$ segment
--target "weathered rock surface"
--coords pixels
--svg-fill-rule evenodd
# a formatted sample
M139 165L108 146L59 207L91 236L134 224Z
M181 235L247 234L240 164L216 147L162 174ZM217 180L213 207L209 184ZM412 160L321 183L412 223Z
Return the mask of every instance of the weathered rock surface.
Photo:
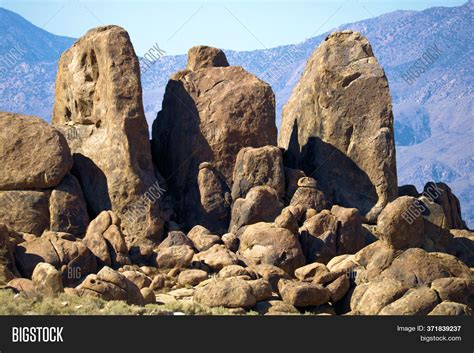
M455 316L466 315L470 316L472 315L472 311L467 305L453 302L446 301L437 305L428 315L443 316L448 316L446 315Z
M278 290L284 302L298 307L316 306L329 302L331 294L329 290L318 284L281 279L278 283Z
M244 226L257 223L258 222L273 222L282 209L276 192L273 188L266 186L255 186L247 194L245 199L240 198L236 200L233 205L231 219L229 227L229 231L235 233Z
M203 263L216 272L220 270L226 266L235 265L238 263L238 259L236 255L232 252L227 249L224 245L216 244L210 248L195 255L193 261L201 262Z
M417 212L417 199L409 196L402 196L387 205L380 214L377 225L377 231L380 239L396 249L404 249L412 247L421 247L424 243L425 239L424 232L424 221L420 212Z
M125 301L129 304L144 305L144 298L138 287L124 276L118 272L108 267L104 267L96 274L92 274L86 277L86 279L77 288L79 296L89 296L98 297L108 301L115 300Z
M121 221L113 211L102 211L89 225L87 229L86 235L83 239L83 243L87 246L96 257L99 266L107 266L112 267L115 269L131 263L128 253L128 248L124 236L121 231Z
M330 299L331 303L335 303L341 300L346 294L349 291L350 287L350 281L348 276L344 273L338 277L333 281L325 287L330 291L331 294Z
M286 303L280 300L268 300L264 301L258 301L253 309L260 314L267 315L295 315L301 313L292 305Z
M169 232L166 238L161 242L157 248L159 250L172 246L181 245L188 245L189 247L193 247L194 245L187 235L180 231L173 231Z
M212 234L210 230L200 225L198 225L189 230L188 237L192 242L195 248L199 251L204 251L212 247L212 246L221 242L219 236Z
M293 274L295 270L305 264L305 260L297 235L291 233L288 229L275 227L273 224L260 222L247 227L243 233L240 240L239 252L246 261L247 265L268 264L279 267L289 274Z
M14 231L10 228L4 224L0 223L0 286L5 284L14 278L19 275L18 271L15 265L15 261L14 254L16 245L22 241L20 234Z
M331 213L335 215L339 224L337 242L337 254L352 254L362 249L365 245L364 230L362 226L362 219L357 209L353 208L346 208L335 205L331 209Z
M460 278L450 277L448 278L441 278L434 280L431 284L431 289L435 290L439 297L443 301L448 301L460 303L465 304L474 309L474 279Z
M160 172L169 182L169 192L173 195L180 222L189 222L189 215L199 203L198 182L197 178L200 162L211 162L217 171L223 175L228 186L232 186L232 174L238 152L244 147L259 147L267 145L276 145L277 133L275 122L275 100L271 87L240 67L228 66L217 49L206 48L202 49L192 49L188 56L188 68L173 75L168 83L161 109L153 125L152 139L153 155ZM196 224L188 224L189 228Z
M178 277L178 283L183 286L187 285L194 286L195 286L204 281L208 279L208 273L202 270L196 269L188 269L190 270L185 270L180 273Z
M34 285L32 280L24 278L14 278L8 282L6 288L11 289L16 293L21 292L27 295L31 295L33 296L37 294L38 294L36 287Z
M385 270L381 273L380 277L384 279L393 279L398 281L407 286L412 287L416 285L430 285L434 280L439 278L456 277L468 279L472 278L472 274L468 267L454 256L442 253L428 253L421 249L413 248L405 251L394 259L390 267Z
M426 315L434 309L440 301L435 291L432 290L427 287L422 287L408 290L401 298L384 307L379 313L381 315Z
M50 225L49 203L50 191L23 190L14 190L10 191L0 191L0 223L3 223L15 230L20 232L33 234L40 236L44 230L48 230Z
M143 303L144 305L157 303L156 302L156 298L155 294L152 289L148 288L142 288L141 287L140 292L143 298Z
M450 253L454 255L460 259L464 262L470 267L474 267L474 232L469 231L465 230L451 230L450 232L453 237L451 241L450 248Z
M315 179L308 177L303 177L298 180L297 186L298 186L290 202L290 205L295 206L301 206L304 210L313 209L317 212L319 212L330 207L330 203L326 199L324 194L317 187L317 183Z
M284 168L285 178L285 202L288 203L290 202L298 187L298 181L302 178L306 176L304 172L301 170L297 169L289 168L285 166Z
M33 284L37 289L41 293L47 296L53 297L58 295L64 292L63 283L62 285L61 273L52 265L47 263L39 262L36 266L32 274L32 280Z
M326 263L330 261L333 257L344 254L352 254L363 248L366 244L364 234L361 217L356 209L350 209L338 206L333 206L331 210L323 210L315 215L306 220L300 230L300 238L302 246L304 250L307 262L317 262Z
M252 287L244 280L236 278L228 278L224 279L218 279L212 280L200 287L198 287L194 295L194 300L199 303L211 307L216 307L220 306L228 308L243 308L248 309L255 305L256 299L252 291Z
M225 67L229 66L227 59L224 52L219 49L207 46L196 46L189 49L188 54L188 58L187 69L194 71L198 70L202 68L215 67Z
M397 184L392 106L388 83L384 72L378 63L366 38L355 32L345 31L330 34L309 59L302 77L294 89L292 94L282 113L282 123L279 139L279 146L286 149L285 160L287 166L304 170L307 175L317 179L319 188L329 197L331 202L345 207L356 208L371 222L375 222L377 216L384 206L397 196Z
M157 264L159 268L165 268L169 269L176 268L184 268L188 267L191 263L194 255L194 251L190 247L186 245L178 245L172 246L159 250L156 259Z
M163 224L157 202L159 187L153 171L147 127L142 104L142 96L138 61L126 30L116 26L105 26L90 30L60 57L56 83L55 102L52 122L66 137L73 153L74 165L72 173L77 177L82 187L88 207L93 217L105 210L113 210L122 220L122 230L130 243L139 242L146 239L152 242L161 241Z
M380 281L375 281L368 284L367 283L356 286L354 291L350 300L350 305L353 312L364 315L377 315L385 306L398 299L408 290L408 287L398 281L391 279Z
M254 280L251 280L247 282L251 287L252 288L252 292L257 301L265 300L271 298L272 296L272 288L268 280L262 278Z
M232 198L234 201L238 198L244 198L252 187L257 186L264 185L272 187L277 193L278 196L281 200L284 196L285 190L285 181L282 150L275 146L265 146L258 148L246 147L240 150L237 156L233 173Z
M417 186L411 185L404 185L398 187L398 196L409 196L417 198L420 196L416 187Z
M128 270L121 273L124 276L129 280L135 284L140 290L144 288L148 287L151 285L152 281L149 277L138 271Z
M200 202L196 207L196 218L194 221L191 214L190 216L193 223L199 224L218 234L226 233L230 217L231 207L231 199L230 190L223 176L208 162L200 163L198 177L198 183Z
M68 174L59 185L53 189L37 190L16 190L0 191L0 223L4 223L19 232L34 234L39 236L46 230L50 230L70 233L76 236L83 236L88 222L88 216L86 207L80 186L74 178L74 177Z
M57 269L62 271L63 281L64 284L75 283L87 275L96 271L97 267L96 258L86 246L82 242L63 239L56 233L52 232L46 232L42 237L26 242L19 244L15 250L15 258L17 267L19 271L24 277L31 278L32 273L38 263L43 262L53 265Z
M382 272L390 266L398 253L396 250L388 246L382 241L376 241L359 251L352 259L348 259L348 263L352 263L352 267L355 267L355 263L359 264L365 268L364 277L366 281L370 281L376 278Z
M224 267L219 271L218 276L218 277L222 278L226 278L242 276L249 276L250 278L250 274L248 270L242 266L238 265L229 265Z
M329 271L325 265L321 263L317 262L315 262L301 267L295 270L294 274L297 279L301 281L307 281L311 282L315 277L319 277L322 275L320 274L325 274L329 273Z
M233 252L237 252L239 245L240 241L237 235L233 233L225 233L221 238L221 239L224 244L229 250Z
M295 211L295 208L291 206L284 208L279 216L275 219L274 223L276 227L288 229L290 231L294 234L298 234L298 219L299 219L298 215Z
M89 220L87 209L81 186L75 177L68 173L63 179L60 184L53 189L49 200L50 230L59 232L66 232L74 235L78 237L83 237L86 231Z
M467 229L466 225L462 218L461 214L461 210L460 203L458 199L452 192L450 187L444 183L440 183L428 182L424 188L423 195L429 198L433 201L441 206L443 210L446 217L446 227L449 229Z
M0 112L0 163L2 170L0 177L0 190L48 189L57 186L72 167L72 160L70 150L64 137L55 129L43 120L37 117Z
M329 264L331 271L341 268L346 268L346 273L355 275L351 278L356 287L349 292L344 300L350 301L350 309L353 314L374 315L378 314L393 315L425 315L429 313L437 306L440 301L451 301L470 306L474 299L474 289L471 270L454 256L437 252L429 253L419 248L412 248L402 251L388 246L382 241L378 241L363 249L356 254Z

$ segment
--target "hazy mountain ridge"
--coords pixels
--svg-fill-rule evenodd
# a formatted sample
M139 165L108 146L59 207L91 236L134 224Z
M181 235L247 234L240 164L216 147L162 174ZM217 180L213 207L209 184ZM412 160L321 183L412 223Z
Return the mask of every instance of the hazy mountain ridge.
M367 20L341 26L337 29L354 29L367 36L373 47L376 56L386 72L390 85L394 106L399 184L414 183L419 189L429 180L447 182L461 200L464 217L471 228L474 223L474 182L472 178L474 170L474 150L472 146L473 74L471 59L473 52L473 7L472 2L459 7L448 8L440 7L419 12L411 11L398 11ZM52 109L57 58L74 40L70 38L55 36L34 26L16 14L0 9L1 31L10 35L2 36L0 43L0 54L4 55L17 43L26 47L27 54L7 74L0 76L0 110L37 115L49 120ZM277 99L277 125L280 120L280 113L301 73L308 57L327 35L323 34L295 45L244 52L225 50L230 64L242 66L272 85ZM170 74L186 66L186 56L164 56L142 75L144 104L148 122L152 122L161 106L161 100ZM411 85L404 81L402 76L428 48L435 44L443 54Z

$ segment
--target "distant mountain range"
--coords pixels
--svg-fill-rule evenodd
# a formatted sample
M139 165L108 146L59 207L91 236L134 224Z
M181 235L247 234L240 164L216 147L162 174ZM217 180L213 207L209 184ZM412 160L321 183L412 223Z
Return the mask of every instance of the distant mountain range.
M399 184L415 184L419 191L427 181L442 181L449 184L461 201L463 216L469 226L474 228L474 167L473 126L474 98L472 57L474 53L474 0L458 7L436 7L421 11L397 11L370 19L341 26L333 30L351 29L359 31L370 40L377 58L386 71L392 95L395 119ZM74 42L73 38L56 36L37 27L13 12L0 8L0 110L36 115L49 121L54 97L54 83L59 55ZM302 72L309 56L329 32L300 43L268 49L240 52L225 50L229 63L243 67L271 84L276 95L277 107L277 126L280 122L280 112ZM150 126L160 108L165 87L170 75L186 66L186 55L163 57L143 73L142 78L145 111Z

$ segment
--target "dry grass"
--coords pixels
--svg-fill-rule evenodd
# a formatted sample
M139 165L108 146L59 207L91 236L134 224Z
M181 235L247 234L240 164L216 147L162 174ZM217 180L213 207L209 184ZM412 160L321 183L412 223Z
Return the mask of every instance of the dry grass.
M220 307L218 308L211 308L203 306L193 302L174 302L161 305L155 304L150 304L143 307L133 305L129 305L122 301L105 301L101 299L89 297L80 297L71 295L63 294L55 298L37 296L28 298L21 295L15 294L9 290L0 290L0 315L172 315L177 312L183 313L187 315L231 315L228 309ZM255 315L255 312L249 312L250 315Z

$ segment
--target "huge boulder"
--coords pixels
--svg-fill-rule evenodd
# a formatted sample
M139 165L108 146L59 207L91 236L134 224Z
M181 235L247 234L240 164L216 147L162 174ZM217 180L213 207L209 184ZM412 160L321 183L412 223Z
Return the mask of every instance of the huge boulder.
M189 239L187 235L180 231L173 231L169 232L166 238L161 242L157 248L158 250L170 247L170 246L181 245L187 245L192 248L194 246L193 242Z
M129 250L126 243L125 238L121 230L121 220L111 211L102 211L89 225L85 236L83 239L83 243L88 247L95 256L99 266L108 266L117 269L123 266L131 263L131 261L128 254Z
M446 218L445 221L446 228L451 229L467 229L466 225L462 218L461 211L460 203L458 198L453 194L449 186L444 183L438 183L430 182L425 185L424 190L422 194L429 199L434 202L441 206L444 212Z
M71 153L65 138L58 131L43 120L37 117L0 112L0 163L2 170L0 177L0 190L45 189L54 187L59 184L72 167Z
M260 222L247 227L241 236L239 250L240 255L244 258L247 265L269 264L279 267L292 276L294 271L305 264L303 252L297 236L287 229L283 228L276 228L273 224L269 223Z
M336 216L332 214L329 210L323 210L323 211L313 216L306 220L300 230L300 240L308 263L315 262L327 263L329 260L337 255L337 238L338 222Z
M230 251L223 245L215 244L210 248L195 255L193 260L197 262L201 262L203 263L216 272L227 266L234 265L238 264L238 257L234 253Z
M291 206L301 206L304 210L313 209L319 212L330 207L330 203L326 199L324 194L317 187L317 183L315 179L308 177L303 177L298 180L297 185L298 187L292 197L290 203Z
M11 280L18 275L19 275L15 265L15 260L14 256L15 248L17 244L23 241L20 234L14 231L10 228L4 224L0 223L0 285L4 284Z
M190 48L188 54L188 61L187 65L188 69L195 71L202 68L215 67L225 67L229 66L227 59L224 52L220 49L202 45Z
M474 309L474 278L469 279L465 278L448 277L446 278L441 278L434 280L431 284L431 289L435 290L441 300L455 302L465 304Z
M3 223L15 230L19 232L34 234L40 236L44 230L48 230L50 225L49 198L51 194L51 190L13 190L9 191L0 191L0 223Z
M61 273L51 264L41 262L37 264L32 274L32 280L33 284L37 289L41 293L47 296L53 297L65 291L64 290L61 277Z
M46 230L51 230L61 232L67 232L76 236L83 237L89 220L86 206L80 185L72 175L67 174L60 183L53 189L19 190L10 190L0 191L0 223L4 223L15 230L21 232L33 234L39 236Z
M424 220L419 209L418 200L409 196L402 196L387 205L379 216L376 230L381 240L396 249L403 249L415 247L421 247L425 241L425 235Z
M450 253L454 255L466 263L469 267L474 267L474 232L469 231L465 230L451 230L450 232L453 237L451 240L450 249Z
M286 149L285 162L287 166L302 169L308 175L317 179L319 187L326 195L331 197L330 201L343 207L357 208L371 222L375 222L377 215L385 205L397 196L397 183L392 105L387 79L376 59L368 40L357 32L343 31L330 34L311 56L300 80L294 89L288 102L283 109L282 122L279 138L279 146Z
M405 251L394 259L390 267L383 271L379 277L385 279L392 278L408 286L423 285L428 285L436 279L441 278L455 277L469 279L473 277L468 267L455 257L451 255L443 253L430 253L418 248L413 248Z
M427 287L420 287L418 288L410 289L400 298L384 307L379 313L379 315L426 315L432 311L436 307L439 302L438 294L433 290Z
M240 150L237 157L233 173L232 199L244 198L251 188L255 186L264 185L270 186L276 191L279 198L283 199L285 191L285 181L282 152L277 146L265 146L258 148L247 147Z
M87 209L81 186L75 177L68 173L63 179L60 184L53 189L49 200L50 230L60 232L66 232L74 235L78 237L83 237L86 231L89 220Z
M437 305L428 315L443 316L451 315L452 316L459 316L463 315L472 316L472 311L467 305L459 303L444 301Z
M210 248L216 244L221 243L221 239L216 235L212 234L210 230L200 225L195 225L188 233L187 238L191 240L192 244L197 251L204 251Z
M330 300L331 294L329 290L318 284L282 279L278 283L278 290L284 302L292 305L298 307L318 306L326 303Z
M190 247L186 245L175 245L159 250L156 259L157 267L167 269L178 268L184 268L188 267L191 263L194 255L194 251Z
M70 149L64 136L56 129L37 117L0 112L0 164L2 168L0 179L0 220L17 231L34 234L39 236L46 230L68 232L77 236L83 236L88 222L88 216L80 185L75 178L67 173L71 170L73 162Z
M273 222L280 212L282 206L278 199L278 195L274 189L268 186L254 186L247 194L245 198L238 198L234 203L232 207L231 220L229 226L229 232L233 232L236 233L242 227L259 222Z
M202 225L206 227L210 230L218 234L226 233L229 222L231 209L231 197L230 190L222 174L215 169L212 164L208 162L200 163L198 175L198 183L200 202L195 208L196 218L191 222ZM189 217L193 217L191 211Z
M194 301L207 306L212 307L240 308L249 309L255 305L256 301L251 285L242 279L236 278L223 278L225 279L216 278L199 287L194 294Z
M63 284L71 284L79 281L87 275L96 271L97 267L96 258L86 246L82 242L69 240L63 238L55 232L46 232L39 238L18 244L15 250L15 254L16 266L23 277L31 278L33 272L38 263L43 262L53 265L57 269L62 271Z
M403 296L409 288L393 278L388 280L379 280L368 283L361 284L356 287L350 299L350 306L353 312L363 315L376 315L386 306Z
M138 287L134 283L118 272L108 267L104 267L96 274L91 274L76 288L77 292L80 296L90 296L99 298L110 301L114 300L125 301L129 304L144 305L144 299Z
M300 239L308 262L316 262L326 263L334 257L338 255L347 254L353 254L362 249L365 245L364 231L362 225L362 218L356 209L337 206L333 206L331 210L324 210L306 220L300 230Z
M350 303L350 308L354 314L374 315L379 314L399 315L404 314L428 314L442 300L456 302L467 305L473 305L473 289L472 274L469 268L453 256L443 253L429 253L419 248L413 248L405 250L396 250L387 246L384 242L378 241L359 251L352 259L354 263L350 271L356 274L354 280L356 287L347 298ZM331 271L335 270L332 266Z
M190 229L194 224L190 224L189 215L199 203L198 180L199 165L203 162L212 162L216 170L223 175L228 186L232 185L232 174L238 152L244 147L259 147L267 145L276 145L277 133L275 122L275 100L271 87L240 67L228 66L217 49L208 48L194 48L189 51L187 68L174 74L167 85L161 109L153 125L152 136L153 156L160 172L168 180L170 193L174 196L177 212L181 222L185 222Z
M90 30L62 55L59 61L56 83L55 100L52 122L66 137L73 153L74 165L72 172L78 179L83 188L85 199L92 216L97 216L102 210L113 210L122 220L122 230L130 243L141 242L145 239L151 242L161 241L163 225L159 208L160 188L155 177L151 156L147 125L142 104L142 95L138 60L127 32L118 26L105 26Z

